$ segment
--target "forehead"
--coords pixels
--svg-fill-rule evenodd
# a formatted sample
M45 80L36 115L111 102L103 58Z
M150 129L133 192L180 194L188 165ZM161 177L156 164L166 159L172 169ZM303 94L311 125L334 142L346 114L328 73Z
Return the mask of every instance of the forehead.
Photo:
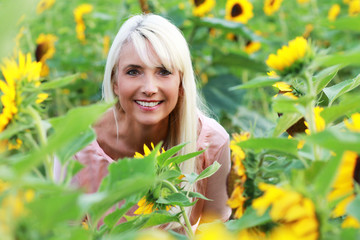
M135 46L135 44L131 41L124 43L121 49L119 56L119 66L122 66L131 64L140 65L144 65L152 68L157 67L163 65L159 57L152 46L148 41L144 41L144 42L143 46Z

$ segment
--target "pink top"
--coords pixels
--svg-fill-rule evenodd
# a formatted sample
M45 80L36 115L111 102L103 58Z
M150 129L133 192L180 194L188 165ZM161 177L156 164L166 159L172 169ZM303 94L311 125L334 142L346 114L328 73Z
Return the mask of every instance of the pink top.
M226 180L230 170L230 159L229 136L223 127L213 119L200 115L199 120L199 128L200 132L197 143L198 150L207 150L196 159L202 162L200 172L211 165L214 161L218 161L221 165L220 169L210 177L201 181L198 186L198 191L213 201L207 201L200 199L193 208L190 218L192 224L196 224L202 214L210 214L219 218L226 222L230 216L231 210L226 204L228 198L226 190ZM97 191L102 179L107 175L107 171L108 165L114 161L102 150L97 141L94 141L75 155L75 159L86 166L74 177L72 182L79 186L85 188L86 193L93 193ZM130 210L130 214L136 210L137 206L135 206ZM120 222L124 222L123 218Z

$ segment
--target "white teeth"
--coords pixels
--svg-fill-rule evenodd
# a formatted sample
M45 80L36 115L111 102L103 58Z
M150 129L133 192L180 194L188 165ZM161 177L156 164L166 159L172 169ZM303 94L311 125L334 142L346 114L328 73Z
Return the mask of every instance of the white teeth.
M147 107L153 107L159 104L161 102L147 102L141 101L137 101L135 102L142 106Z

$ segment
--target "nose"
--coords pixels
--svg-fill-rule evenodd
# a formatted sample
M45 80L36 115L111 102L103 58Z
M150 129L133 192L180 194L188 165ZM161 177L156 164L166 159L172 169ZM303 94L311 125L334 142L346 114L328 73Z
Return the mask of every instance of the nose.
M149 97L157 93L158 91L157 82L155 77L150 75L146 75L144 78L144 80L142 88L142 92L145 96Z

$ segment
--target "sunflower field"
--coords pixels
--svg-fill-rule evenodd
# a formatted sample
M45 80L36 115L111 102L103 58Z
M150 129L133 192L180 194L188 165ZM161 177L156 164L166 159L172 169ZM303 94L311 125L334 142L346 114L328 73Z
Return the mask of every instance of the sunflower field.
M137 239L194 239L198 240L217 239L307 239L360 239L360 231L360 51L360 0L159 0L79 0L67 1L45 0L0 0L0 224L0 240L71 239ZM96 138L91 126L111 105L101 102L101 84L108 50L120 26L129 16L143 12L159 14L171 20L183 33L189 44L199 90L213 115L225 128L231 137L232 169L227 181L228 204L233 210L230 220L224 223L210 215L193 234L184 207L194 204L191 199L206 198L195 192L186 192L178 186L183 181L192 183L210 176L220 167L216 162L199 174L181 175L178 164L201 153L172 157L185 145L180 145L165 151L156 146L145 148L145 155L119 161L109 166L109 174L102 183L98 192L87 194L71 186L71 178L83 167L71 157ZM180 218L184 219L183 234L154 227L171 222L180 222ZM65 168L66 176L56 180L53 169L55 156ZM126 199L126 204L104 218L105 213L116 203ZM140 205L136 216L126 216L127 209L136 204ZM168 210L169 206L179 206L180 213L172 214ZM125 215L127 222L117 225L118 220ZM103 217L104 223L100 228L98 223Z

